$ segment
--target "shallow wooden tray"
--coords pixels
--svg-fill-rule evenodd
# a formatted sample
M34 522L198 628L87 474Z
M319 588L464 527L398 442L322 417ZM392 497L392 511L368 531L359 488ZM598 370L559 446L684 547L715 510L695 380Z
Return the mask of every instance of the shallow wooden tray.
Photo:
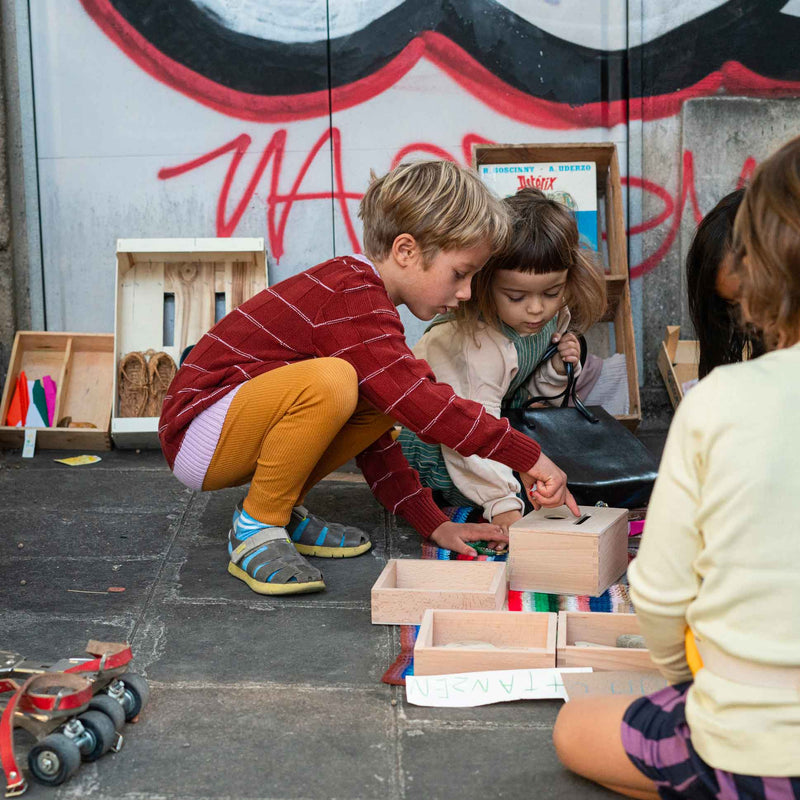
M429 609L425 612L414 648L414 675L432 675L493 670L551 668L555 666L556 627L557 617L555 613ZM452 647L456 643L462 643L460 647Z
M445 561L414 559L392 559L387 564L371 590L372 622L376 624L420 624L424 611L430 608L499 610L503 607L507 595L506 562L470 561Z
M635 614L561 611L558 615L558 628L556 661L558 667L591 667L596 670L615 670L658 671L647 649L630 649L614 647L618 635L627 633L636 634L640 633L639 624ZM575 641L587 641L604 646L598 647L576 646Z

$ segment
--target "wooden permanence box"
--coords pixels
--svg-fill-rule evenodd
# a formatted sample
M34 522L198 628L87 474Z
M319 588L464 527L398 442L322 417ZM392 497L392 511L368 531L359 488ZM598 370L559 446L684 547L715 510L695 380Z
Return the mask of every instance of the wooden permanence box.
M638 619L635 614L561 611L558 615L557 655L557 667L591 667L596 670L615 670L658 671L656 666L652 661L648 650L644 648L633 649L616 647L617 637L623 634L640 634ZM576 642L588 642L599 646L576 645Z
M110 431L115 445L122 448L158 447L158 417L120 417L118 402L118 375L116 367L122 357L131 352L162 351L170 355L177 366L185 348L194 344L223 316L268 285L264 240L260 238L212 238L208 239L120 239L117 243L115 333L114 406Z
M476 169L485 164L537 163L548 162L595 162L596 166L599 235L598 242L602 242L605 236L606 251L600 253L604 263L608 305L605 314L598 325L587 333L590 352L605 357L613 352L624 353L628 387L628 413L616 417L633 431L641 421L641 411L636 353L630 295L625 227L622 192L616 145L611 142L598 143L550 144L474 144L472 152L472 165ZM598 351L608 349L607 353Z
M414 675L432 675L493 670L551 668L555 667L556 625L557 615L553 613L495 611L474 611L430 609L425 612L414 648Z
M419 624L426 609L440 609L501 610L505 604L507 593L506 562L456 561L445 561L414 559L391 559L373 586L371 591L372 620L373 624Z
M580 506L580 516L576 517L564 507L531 512L510 527L509 562L510 589L551 593L599 596L627 570L627 539L628 533L627 510L604 507Z
M0 421L5 423L19 373L23 370L30 381L40 379L49 374L55 382L57 391L53 427L37 428L36 447L46 449L109 450L111 443L109 431L113 394L112 372L114 364L113 336L109 334L38 332L19 331L15 336L5 385L0 406ZM3 425L0 429L0 448L15 448L23 446L24 428ZM82 428L56 427L66 416L76 423L89 423L95 426Z
M699 343L695 340L680 340L680 326L667 326L665 337L659 348L657 363L673 407L677 408L685 393L683 385L698 379L699 355Z

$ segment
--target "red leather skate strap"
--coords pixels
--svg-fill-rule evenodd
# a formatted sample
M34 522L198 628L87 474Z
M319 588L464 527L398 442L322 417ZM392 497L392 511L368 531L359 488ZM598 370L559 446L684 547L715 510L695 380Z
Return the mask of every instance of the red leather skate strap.
M126 643L101 642L96 640L91 640L87 643L86 650L90 655L96 656L96 658L86 661L69 668L66 672L70 673L93 672L113 669L127 665L132 659L132 652L130 646Z
M6 779L6 797L22 794L26 788L26 783L14 757L13 744L13 732L16 710L38 712L63 711L81 708L92 699L92 684L86 679L77 675L67 675L63 673L45 673L29 677L22 685L17 687L0 718L0 760ZM13 680L0 681L0 689L4 692L10 691L17 686ZM43 694L45 689L59 688L58 694Z
M37 713L44 713L68 711L76 710L89 703L92 697L92 684L86 677L56 672L54 673L44 673L35 677L40 679L30 686L19 700L20 710ZM53 687L59 690L57 694L50 692L42 693L42 689L52 689Z

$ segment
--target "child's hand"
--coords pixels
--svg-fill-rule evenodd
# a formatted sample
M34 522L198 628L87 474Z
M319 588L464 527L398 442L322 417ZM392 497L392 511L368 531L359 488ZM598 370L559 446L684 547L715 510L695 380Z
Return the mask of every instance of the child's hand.
M477 556L477 551L470 547L466 542L486 540L490 549L496 549L496 544L508 544L508 535L497 524L479 523L463 523L445 522L433 531L430 538L441 548L465 555Z
M536 510L542 507L552 508L565 504L576 517L580 513L577 505L571 493L567 487L567 475L543 453L540 453L539 459L528 472L519 474Z
M553 356L552 361L554 367L557 372L562 375L566 375L566 369L565 362L570 362L576 365L579 362L581 350L580 342L575 334L571 333L559 334L557 333L552 336L551 341L558 344L558 352Z
M492 524L500 526L505 533L508 534L510 525L523 517L520 511L516 509L513 509L508 511L497 514L492 518Z

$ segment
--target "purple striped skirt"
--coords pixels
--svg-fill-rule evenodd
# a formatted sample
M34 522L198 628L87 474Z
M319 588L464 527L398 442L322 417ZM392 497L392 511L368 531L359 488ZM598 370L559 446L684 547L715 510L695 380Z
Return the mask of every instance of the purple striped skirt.
M648 696L637 699L627 709L623 718L621 732L623 746L633 764L656 784L660 797L671 800L800 800L800 777L759 777L736 774L713 768L704 762L693 748L685 715L685 701L691 682L668 687Z

